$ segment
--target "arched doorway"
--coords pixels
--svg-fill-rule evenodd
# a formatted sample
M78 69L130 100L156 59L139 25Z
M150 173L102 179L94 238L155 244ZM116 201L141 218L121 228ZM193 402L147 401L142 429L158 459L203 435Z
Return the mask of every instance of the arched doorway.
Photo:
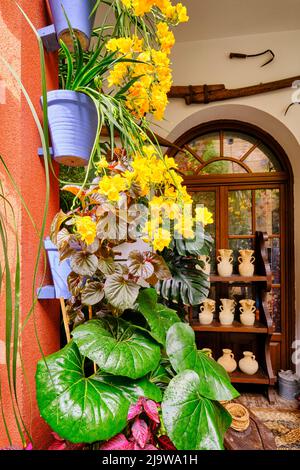
M209 229L215 241L214 252L220 248L232 248L236 254L238 249L249 248L253 246L256 230L267 232L269 237L267 249L273 274L272 289L268 301L275 328L271 347L272 362L275 373L278 369L290 367L290 348L295 336L294 295L293 184L293 174L289 160L284 150L272 136L254 125L234 120L215 120L195 127L186 132L174 142L178 150L174 148L168 152L177 162L186 184L195 201L204 204L213 212L215 222Z

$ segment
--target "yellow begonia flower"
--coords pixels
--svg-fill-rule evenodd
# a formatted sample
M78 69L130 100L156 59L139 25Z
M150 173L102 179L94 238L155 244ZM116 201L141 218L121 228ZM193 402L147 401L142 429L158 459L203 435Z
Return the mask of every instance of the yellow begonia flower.
M169 30L169 27L167 23L161 22L157 24L157 37L161 47L162 51L167 53L168 55L171 51L171 50L175 43L175 38L173 32Z
M101 170L108 168L109 164L106 159L105 157L102 157L98 163L96 163L97 170L101 172Z
M185 7L180 3L174 6L172 4L170 0L121 0L123 4L126 8L131 10L137 16L142 16L147 13L151 12L152 8L156 7L160 9L162 14L171 21L175 24L188 21L187 11Z
M171 242L171 235L169 231L165 229L161 228L160 227L156 233L155 233L153 238L153 242L152 242L154 250L161 251L169 246Z
M197 222L201 222L203 225L204 226L211 224L213 224L214 220L213 219L213 214L205 207L197 207L196 210L196 220Z
M86 216L82 217L77 216L75 226L76 224L76 232L81 235L81 240L85 242L88 246L94 242L96 235L96 224L92 219L90 216Z
M105 175L99 183L99 193L106 195L109 200L113 202L117 202L120 198L120 193L128 189L128 180L121 175L109 176Z

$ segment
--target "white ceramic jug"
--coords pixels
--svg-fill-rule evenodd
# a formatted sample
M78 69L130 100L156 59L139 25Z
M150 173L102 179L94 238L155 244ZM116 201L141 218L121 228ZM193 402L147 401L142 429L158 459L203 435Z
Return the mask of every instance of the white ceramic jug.
M213 312L215 311L215 307L216 303L215 300L207 298L207 299L204 300L201 307L200 306L200 311L203 311L204 309L211 310L209 311ZM202 308L203 307L205 308Z
M255 258L253 255L254 251L252 250L239 250L240 256L238 257L239 265L239 272L241 276L249 276L249 277L253 276L254 272L254 266Z
M239 361L239 367L241 371L248 375L253 375L258 371L259 367L258 363L255 359L255 355L251 352L250 351L246 351L244 352L243 353L244 357Z
M220 276L227 277L231 276L233 271L233 264L232 250L228 249L219 249L219 255L217 258L218 263L217 267L218 273Z
M236 303L234 299L231 299L224 298L220 299L220 300L224 311L225 310L229 310L233 313L235 309Z
M222 310L221 311L222 307L221 305L220 310L219 318L221 325L226 326L231 326L234 320L234 315L231 310L227 309L228 310Z
M240 318L241 323L246 326L253 326L255 322L255 315L256 309L255 305L251 305L250 300L247 304L245 301L239 309L241 313Z
M199 315L199 320L200 324L204 325L208 325L212 323L213 319L213 314L211 310L203 309Z
M219 364L223 366L225 370L229 373L233 372L237 367L237 364L234 358L234 355L230 349L223 349L223 354L217 361Z

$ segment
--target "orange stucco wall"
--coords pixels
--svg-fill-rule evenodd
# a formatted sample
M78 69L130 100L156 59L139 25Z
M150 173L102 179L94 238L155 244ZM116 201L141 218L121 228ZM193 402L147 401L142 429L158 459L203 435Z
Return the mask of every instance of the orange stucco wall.
M45 200L45 176L44 165L37 155L37 149L40 145L40 139L30 111L18 85L0 61L0 79L5 85L5 101L0 98L0 152L13 175L29 208L38 228L40 228ZM20 77L40 115L39 102L41 91L39 56L36 38L17 7L14 0L0 0L0 56L5 58L14 68ZM35 388L34 377L37 360L41 357L34 331L33 315L26 326L22 337L20 350L28 381L27 385L19 363L18 372L18 390L21 412L35 439L37 447L43 448L49 438L49 430L40 417L35 400ZM14 207L17 220L21 249L21 299L22 321L26 317L31 305L32 283L38 240L28 216L22 207L18 196L7 179L0 164L0 177L7 196ZM59 307L57 301L44 301L38 303L35 309L35 317L38 336L45 355L59 349ZM0 306L0 368L3 402L9 428L14 443L20 443L13 417L7 387L5 358L3 353L5 318L3 297ZM49 24L44 0L17 0L37 28ZM57 88L57 54L46 54L48 81L48 89ZM58 193L58 183L52 175L50 203L48 215L47 232L52 218L59 206ZM0 447L8 444L0 416ZM9 253L9 258L13 262L15 258L15 248L11 241ZM41 260L39 278L41 275L43 264ZM0 262L3 260L0 247Z

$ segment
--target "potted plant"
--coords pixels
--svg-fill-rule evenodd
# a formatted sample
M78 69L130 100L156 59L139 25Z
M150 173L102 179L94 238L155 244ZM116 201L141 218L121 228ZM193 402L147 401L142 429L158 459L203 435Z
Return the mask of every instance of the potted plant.
M73 40L72 35L70 32L69 26L70 24L76 36L80 42L82 48L85 52L89 47L94 18L93 10L97 0L49 0L49 4L56 32L57 38L63 40L69 49L73 51Z
M61 40L60 61L60 75L61 89L47 92L47 104L48 120L54 159L59 163L70 166L86 166L97 147L97 140L103 125L111 126L118 114L122 114L123 123L112 125L117 126L119 133L126 133L126 129L132 127L133 118L126 109L122 110L124 101L120 92L116 98L112 95L106 97L102 92L102 84L108 71L118 63L131 61L122 57L116 57L116 51L110 52L106 50L104 41L100 46L98 42L89 53L84 54L78 39L73 36L74 50L73 54L69 51L65 43ZM40 103L43 107L43 99Z

